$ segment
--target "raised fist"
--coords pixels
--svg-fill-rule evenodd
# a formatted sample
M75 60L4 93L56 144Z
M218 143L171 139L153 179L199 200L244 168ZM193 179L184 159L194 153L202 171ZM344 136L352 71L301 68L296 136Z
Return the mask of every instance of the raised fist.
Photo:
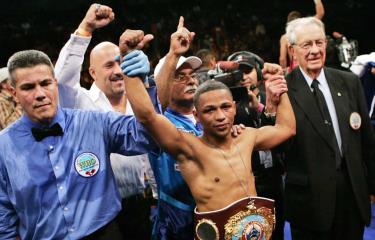
M128 53L133 50L139 50L143 49L144 45L150 41L154 38L152 34L143 35L145 33L141 30L136 30L126 29L124 33L120 36L119 45L120 51L122 56L126 55Z
M112 21L114 20L114 14L111 8L107 6L98 4L92 4L88 10L84 18L80 24L78 28L78 30L82 30L86 32L92 34L92 32L96 29L103 27L107 25Z

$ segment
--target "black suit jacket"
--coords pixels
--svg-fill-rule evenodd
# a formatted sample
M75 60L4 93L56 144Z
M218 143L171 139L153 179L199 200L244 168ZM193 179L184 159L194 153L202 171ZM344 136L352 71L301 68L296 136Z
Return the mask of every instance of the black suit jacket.
M290 144L286 154L286 177L285 181L286 211L287 219L297 226L315 230L325 231L330 228L334 217L336 189L335 178L336 174L335 153L330 133L325 127L311 91L299 68L295 68L286 78L289 90L288 94L296 117L296 135L290 140ZM353 74L329 68L323 68L332 95L338 119L342 142L342 147L344 158L351 184L362 219L367 225L370 221L370 206L369 193L375 194L375 156L374 152L375 146L374 133L371 127L366 107L365 99L359 79ZM352 112L358 112L362 119L362 124L359 130L352 129L349 120Z

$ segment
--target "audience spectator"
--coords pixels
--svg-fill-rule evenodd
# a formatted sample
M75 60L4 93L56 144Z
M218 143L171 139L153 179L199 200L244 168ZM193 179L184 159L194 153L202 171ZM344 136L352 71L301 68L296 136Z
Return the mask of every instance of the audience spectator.
M278 99L280 94L287 89L286 83L272 84L271 89L267 83L266 88L267 94L259 88L260 83L263 79L262 69L270 69L280 74L284 74L282 68L275 64L266 63L256 54L246 51L242 51L234 53L228 57L228 61L234 61L239 63L239 68L243 74L243 79L239 84L245 88L249 95L249 99L247 102L243 101L236 101L236 115L234 121L235 124L243 124L247 127L259 128L263 126L275 124L276 110L277 106L273 105L272 97ZM284 224L285 220L284 213L284 200L283 181L282 176L285 170L283 165L282 152L276 148L272 150L254 151L251 157L252 161L252 169L255 179L255 184L257 196L275 199L276 220L275 229L272 235L272 239L276 240L280 240L284 239Z
M4 129L5 128L10 124L19 118L22 114L22 109L20 105L13 96L12 94L12 90L13 90L11 86L8 72L8 68L5 67L0 69L0 130Z

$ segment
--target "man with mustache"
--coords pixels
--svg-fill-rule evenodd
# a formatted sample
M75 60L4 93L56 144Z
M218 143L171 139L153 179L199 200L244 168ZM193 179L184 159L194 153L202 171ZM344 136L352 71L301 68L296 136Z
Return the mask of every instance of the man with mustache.
M158 90L158 95L164 111L164 115L180 130L198 136L202 134L200 125L196 123L193 114L193 97L199 83L196 77L195 70L201 66L202 62L198 57L193 56L187 57L181 56L188 51L194 34L184 27L184 20L181 16L177 31L171 35L170 46L169 52L160 60L155 69L154 73ZM158 208L153 230L153 239L174 240L190 240L194 238L193 231L193 211L195 206L195 202L186 183L182 177L181 172L175 159L171 155L166 152L149 153L150 162L154 172L158 188Z
M231 134L231 128L233 124L236 107L229 89L222 83L215 81L207 81L197 88L193 100L194 107L193 112L194 117L204 128L203 136L197 136L186 131L182 131L167 118L151 109L151 102L145 94L145 89L136 73L138 68L142 65L139 61L141 52L134 51L125 55L121 68L126 75L126 88L130 102L134 104L134 111L137 118L143 123L163 149L174 157L178 163L178 168L190 189L196 203L195 214L195 226L194 239L231 239L258 234L267 240L271 238L275 219L273 200L257 197L251 167L251 154L253 150L268 149L274 147L292 136L295 131L295 119L290 103L286 94L281 94L278 106L275 126L268 126L257 129L247 128L235 139ZM283 75L273 75L268 78L268 84L286 83ZM180 78L175 77L174 81L179 81Z
M126 97L123 75L119 66L119 62L114 59L120 54L118 46L110 42L101 42L93 48L90 54L90 63L89 72L94 80L94 82L89 90L82 88L79 84L81 66L84 60L84 54L90 42L92 33L97 29L108 25L114 18L114 14L111 8L107 6L96 4L92 4L79 26L61 51L56 64L56 75L60 88L60 102L62 107L101 111L105 112L114 111L129 115L133 115L132 109ZM149 179L152 171L149 165L147 154L135 156L124 156L113 152L110 157L112 169L113 169L119 191L122 198L122 209L116 220L123 235L123 239L150 239L151 232L150 221L150 201L144 196L145 184L145 175L147 170ZM147 35L147 42L153 38L149 35Z

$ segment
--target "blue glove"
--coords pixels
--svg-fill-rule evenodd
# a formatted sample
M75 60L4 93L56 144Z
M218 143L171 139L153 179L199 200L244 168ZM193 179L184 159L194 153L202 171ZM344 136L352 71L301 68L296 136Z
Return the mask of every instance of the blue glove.
M121 68L123 73L128 76L132 77L139 76L143 79L147 76L150 71L150 65L148 59L148 57L140 50L135 50L125 55L125 56L122 63L120 65Z

